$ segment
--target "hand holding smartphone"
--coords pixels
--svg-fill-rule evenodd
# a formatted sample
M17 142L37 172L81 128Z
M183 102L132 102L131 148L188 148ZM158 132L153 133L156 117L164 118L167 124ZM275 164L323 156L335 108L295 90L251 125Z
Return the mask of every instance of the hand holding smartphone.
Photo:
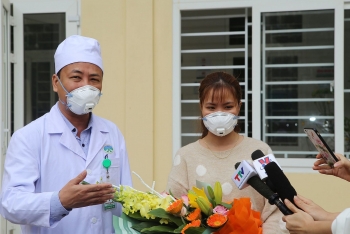
M306 133L310 140L314 145L315 147L319 152L322 156L323 158L330 167L333 168L335 163L338 161L339 161L332 151L326 143L319 132L316 129L312 128L304 128L304 132Z

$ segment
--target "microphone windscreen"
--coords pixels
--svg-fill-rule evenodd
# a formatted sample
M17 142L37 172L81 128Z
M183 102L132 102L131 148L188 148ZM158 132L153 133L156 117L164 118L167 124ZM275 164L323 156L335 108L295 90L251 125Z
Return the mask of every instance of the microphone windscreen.
M265 156L263 152L259 149L257 150L255 150L251 155L252 160L256 160L257 159Z
M286 198L293 203L294 203L294 196L298 195L297 194L296 191L291 184L288 179L278 165L274 162L271 162L265 166L265 170L268 176L268 177L274 186L276 190L276 191L284 203L284 199L286 199Z
M257 176L253 176L246 182L252 187L259 193L264 197L267 199L271 199L269 198L274 194L272 190Z

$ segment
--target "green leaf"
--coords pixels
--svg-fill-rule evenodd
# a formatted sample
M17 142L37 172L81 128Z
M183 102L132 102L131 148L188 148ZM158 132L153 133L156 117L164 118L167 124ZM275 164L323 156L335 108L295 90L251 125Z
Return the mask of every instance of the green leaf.
M185 234L202 234L206 229L203 227L192 227L188 228L186 231L185 229Z
M182 229L187 225L185 224L182 225L178 227L178 228L173 231L176 233L181 233Z
M160 219L148 219L144 217L141 216L139 212L134 212L136 213L129 213L127 216L134 219L141 221L150 222L159 222Z
M149 222L143 222L136 224L132 225L132 228L140 232L142 232L140 231L146 228L149 228L155 225L155 223Z
M214 200L215 198L214 192L211 186L207 186L207 190L209 195L208 198L210 198Z
M210 198L208 198L209 202L213 205L211 206L215 208L217 204L216 204L215 200L214 200Z
M221 205L228 209L229 211L231 209L233 204L230 204L222 202L221 202L220 206Z
M177 233L175 232L174 231L174 227L164 226L166 225L163 225L159 226L154 226L147 228L142 229L141 232L142 233L152 234L155 233Z
M176 217L172 215L167 213L164 209L160 208L152 210L148 213L155 216L159 218L164 218L170 220L178 226L184 225L183 224L183 223L180 217Z
M124 213L122 213L120 217L121 218L124 220L125 220L132 223L133 225L136 224L140 223L140 220L139 220L132 218Z

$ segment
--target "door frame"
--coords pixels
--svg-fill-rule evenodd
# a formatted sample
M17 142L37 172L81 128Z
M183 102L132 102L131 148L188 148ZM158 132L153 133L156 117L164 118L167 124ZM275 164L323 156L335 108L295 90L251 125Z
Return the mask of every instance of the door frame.
M15 131L24 126L24 60L23 56L24 52L23 41L23 14L53 13L66 13L66 37L79 33L78 26L79 26L78 5L78 1L64 0L57 1L39 0L34 1L22 0L17 1L13 1L14 26L14 52L15 56L14 75L14 131Z
M8 86L11 86L11 63L13 63L14 83L13 92L14 106L12 111L14 112L14 127L13 131L23 127L24 123L24 71L23 20L23 14L52 13L66 13L65 17L66 37L75 34L79 34L79 24L80 0L11 0L13 16L10 16L11 5L9 0L1 0L1 5L8 10L8 23L7 27L8 33L8 55L7 59L8 63ZM0 215L0 233L12 233L14 234L21 233L19 225L16 225L9 222ZM1 147L1 152L0 156L1 162L0 174L1 178L3 174L3 163L6 152L7 144L5 147ZM1 126L0 142L3 144L4 140L8 143L6 139L4 139L5 133L10 134L10 129L4 129L4 125L2 123ZM13 41L14 49L13 54L11 54L10 47L10 25L13 25ZM11 110L8 110L8 127L11 123ZM0 104L4 101L3 99L2 88L0 86ZM11 87L9 87L7 100L11 101ZM3 38L0 36L0 50L2 54L2 48ZM2 55L0 60L0 73L2 78ZM0 116L3 116L3 108L0 108ZM1 16L0 23L2 26L2 18ZM2 183L2 179L0 181L0 188ZM46 78L51 80L51 76ZM4 84L0 82L1 86Z
M11 80L10 73L11 69L10 52L10 22L11 18L10 13L11 8L9 0L1 0L1 4L0 23L1 27L0 46L0 55L1 53L0 62L0 75L1 79L0 86L0 102L3 106L3 101L8 100L10 101L10 91L3 93L4 89L11 90L9 86ZM0 132L1 130L0 137L1 150L0 155L0 189L2 185L2 178L4 170L3 165L5 158L10 129L8 128L10 125L11 112L7 109L9 104L0 108L0 125L1 123ZM7 233L8 227L6 219L0 216L0 233ZM3 68L4 58L7 62L6 67L6 72L5 77L3 77L4 73ZM7 13L6 18L6 24L4 28L3 27L4 22L3 21L4 18L3 11L5 9ZM6 34L5 42L3 37L2 30L6 30ZM1 87L5 84L7 84L7 87ZM6 115L5 120L3 118L3 115ZM7 120L7 124L3 122ZM6 46L6 51L3 50ZM3 96L6 95L6 97ZM2 112L5 111L5 113Z

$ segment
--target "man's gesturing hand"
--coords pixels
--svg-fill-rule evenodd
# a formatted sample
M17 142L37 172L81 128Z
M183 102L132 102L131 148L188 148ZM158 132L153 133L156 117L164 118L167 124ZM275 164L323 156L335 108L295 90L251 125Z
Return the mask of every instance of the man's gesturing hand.
M97 184L81 185L80 182L83 181L88 172L84 171L75 178L71 180L60 190L59 194L59 198L63 207L67 209L77 208L82 207L93 205L101 204L112 198L115 190L111 184L104 183L102 184Z

